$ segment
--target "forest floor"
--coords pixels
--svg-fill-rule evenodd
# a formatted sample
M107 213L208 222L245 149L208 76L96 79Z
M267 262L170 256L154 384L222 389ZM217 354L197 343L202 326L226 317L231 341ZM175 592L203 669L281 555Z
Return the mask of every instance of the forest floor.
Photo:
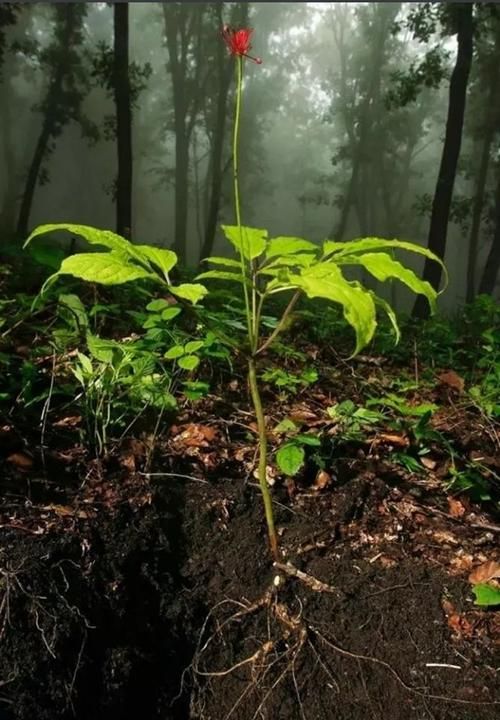
M320 369L316 384L287 395L267 387L266 403L271 445L280 439L279 423L286 417L304 434L315 433L322 438L322 460L313 462L313 447L301 473L292 481L270 471L283 561L281 572L274 567L267 548L260 494L255 479L255 428L242 375L195 404L186 404L169 430L155 437L140 431L116 444L105 459L93 459L80 442L77 416L52 417L41 433L6 417L0 429L0 704L9 718L147 719L252 720L259 718L295 720L491 720L500 716L500 611L475 606L469 575L476 570L476 582L494 579L500 568L500 515L498 511L499 425L465 401L462 377L447 368L428 368L426 383L419 382L424 368L368 355L347 363L327 349L308 346L305 350ZM365 399L402 379L416 387L405 394L406 413L399 424L367 413ZM481 503L474 494L473 463L493 483L488 493L480 486ZM431 403L438 408L422 422L407 409ZM348 400L365 411L355 417L352 406L333 414L326 409ZM450 464L456 477L450 486Z

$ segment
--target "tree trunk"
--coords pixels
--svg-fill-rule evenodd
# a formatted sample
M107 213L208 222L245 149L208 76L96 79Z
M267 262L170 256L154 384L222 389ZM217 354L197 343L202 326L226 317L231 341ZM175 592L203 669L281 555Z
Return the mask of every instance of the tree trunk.
M465 3L455 6L457 21L457 39L458 49L456 63L450 79L448 111L445 138L437 182L433 201L428 239L428 248L440 258L444 260L449 217L457 166L461 146L466 100L467 86L471 66L473 49L473 3ZM434 261L426 259L422 277L438 291L442 271L440 265ZM414 307L413 316L422 318L429 316L429 307L425 298L419 294Z
M227 101L230 83L233 72L233 63L224 63L225 57L225 50L222 43L220 43L221 53L219 59L219 89L217 101L217 110L210 162L211 172L210 193L204 239L200 257L205 258L212 254L220 206L223 175L222 159L224 147L227 113Z
M45 117L43 124L29 169L23 194L18 218L16 235L20 239L25 239L28 234L28 225L36 187L43 160L45 156L49 140L52 134L53 120L52 112Z
M116 110L117 155L118 167L116 195L116 232L130 239L132 225L132 190L133 168L132 143L132 115L129 67L129 3L114 3L114 91Z
M50 80L45 105L47 109L43 120L41 129L27 176L19 213L16 232L18 238L25 238L28 232L28 225L36 187L43 161L45 157L50 139L56 130L57 118L57 109L61 102L64 80L67 69L64 62L59 62L53 76ZM69 48L75 24L78 17L76 4L67 3L65 10L64 27L61 48Z
M498 174L497 185L495 195L496 200L495 205L495 229L493 239L484 268L479 288L479 294L492 294L494 290L500 267L500 168L498 168Z
M495 132L494 127L494 119L491 114L494 110L497 88L497 81L496 73L491 73L491 82L487 104L487 111L488 115L482 141L482 147L479 166L476 181L472 214L472 219L469 243L466 283L466 302L472 302L475 296L475 286L478 248L479 244L479 234L484 203L491 148Z

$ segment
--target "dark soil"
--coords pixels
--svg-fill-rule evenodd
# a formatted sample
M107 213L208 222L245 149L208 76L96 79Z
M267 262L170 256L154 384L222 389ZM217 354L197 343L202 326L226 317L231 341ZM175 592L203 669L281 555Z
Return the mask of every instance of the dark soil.
M333 587L332 593L310 588L307 581L286 575L277 590L272 581L276 575L267 553L260 501L256 488L240 480L209 482L164 476L151 483L142 475L113 472L108 479L92 478L62 505L6 494L1 508L0 697L8 717L23 720L37 718L207 720L267 718L293 720L404 720L492 720L500 715L500 631L498 613L475 610L466 576L472 562L498 554L498 534L432 511L432 507L381 473L365 472L321 491L296 487L291 500L284 489L275 491L283 554L299 570Z

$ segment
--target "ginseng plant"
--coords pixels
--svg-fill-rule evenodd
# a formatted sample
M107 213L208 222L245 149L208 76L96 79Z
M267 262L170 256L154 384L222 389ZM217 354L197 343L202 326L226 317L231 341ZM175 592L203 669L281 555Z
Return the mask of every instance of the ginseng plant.
M405 250L433 259L445 269L441 260L427 249L406 241L369 237L346 242L325 240L321 246L303 238L290 236L268 237L268 230L244 226L241 219L238 165L238 155L244 63L245 57L260 65L261 59L250 56L252 29L222 28L222 37L236 63L236 88L232 154L234 189L235 225L222 225L223 233L237 251L237 258L211 257L206 261L221 269L212 269L198 275L197 280L212 279L233 283L241 290L244 300L246 320L246 339L238 344L233 338L221 337L232 348L245 356L248 370L248 382L258 427L258 480L263 499L270 546L274 560L279 562L280 557L270 490L267 478L268 451L266 421L259 388L258 365L261 354L272 345L286 326L289 316L302 294L310 298L323 298L341 305L345 319L353 329L356 337L354 356L372 340L377 326L377 310L384 312L392 324L398 342L399 330L394 311L387 302L355 280L348 280L343 274L343 267L360 267L380 281L398 279L415 293L424 294L434 312L437 293L430 284L394 258L394 251ZM168 275L177 262L177 254L167 249L145 245L137 245L110 231L87 226L64 223L39 226L32 232L25 245L44 233L62 230L78 235L91 244L107 248L107 252L78 253L64 259L58 271L46 281L44 288L60 275L70 275L88 282L116 285L135 280L146 280L175 296L180 303L193 309L207 294L207 288L198 282L173 286ZM285 292L288 302L275 327L267 337L263 337L264 304L272 297Z
M433 287L394 258L394 250L405 250L432 258L446 270L440 259L427 249L410 242L369 237L346 242L325 241L321 247L305 238L282 236L269 238L267 230L244 226L241 219L238 154L243 82L243 72L245 58L261 65L262 59L250 56L252 29L233 29L225 24L221 34L236 65L236 88L232 151L234 194L235 225L223 225L222 230L239 255L239 259L212 256L205 261L224 269L212 269L197 276L197 280L217 279L232 282L241 287L245 305L247 336L244 349L248 367L248 382L258 427L258 478L264 504L270 547L275 560L279 562L279 551L270 490L267 478L268 453L266 421L259 388L258 373L259 356L272 345L286 325L289 316L302 294L310 298L324 298L341 305L345 319L354 329L356 340L353 356L372 340L377 324L377 310L385 312L394 328L397 343L400 337L395 313L389 304L357 281L345 279L342 271L344 267L359 266L380 281L398 279L414 292L425 295L434 312L437 294ZM268 299L280 293L286 293L290 298L274 330L266 337L262 337L262 322L264 306Z

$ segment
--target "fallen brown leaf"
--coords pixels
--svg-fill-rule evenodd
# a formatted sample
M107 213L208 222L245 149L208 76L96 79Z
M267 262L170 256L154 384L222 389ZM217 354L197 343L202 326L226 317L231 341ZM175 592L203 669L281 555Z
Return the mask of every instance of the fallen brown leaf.
M33 465L33 459L27 455L23 453L13 453L7 457L6 461L15 466L21 470L26 470L30 469Z
M464 379L460 376L453 370L449 370L440 374L438 377L439 381L444 385L456 390L460 393L462 393L464 389Z
M330 474L323 470L319 470L316 476L314 483L314 489L318 490L322 490L331 485L332 479Z
M466 509L460 500L456 499L452 497L448 497L447 500L448 501L449 513L452 517L457 518L462 517L466 514Z
M453 605L449 600L443 599L442 602L442 607L449 627L457 637L471 637L473 633L473 626L463 615L459 614Z
M474 569L469 576L469 582L472 584L487 583L492 580L496 579L500 579L500 563L495 561L487 561Z

